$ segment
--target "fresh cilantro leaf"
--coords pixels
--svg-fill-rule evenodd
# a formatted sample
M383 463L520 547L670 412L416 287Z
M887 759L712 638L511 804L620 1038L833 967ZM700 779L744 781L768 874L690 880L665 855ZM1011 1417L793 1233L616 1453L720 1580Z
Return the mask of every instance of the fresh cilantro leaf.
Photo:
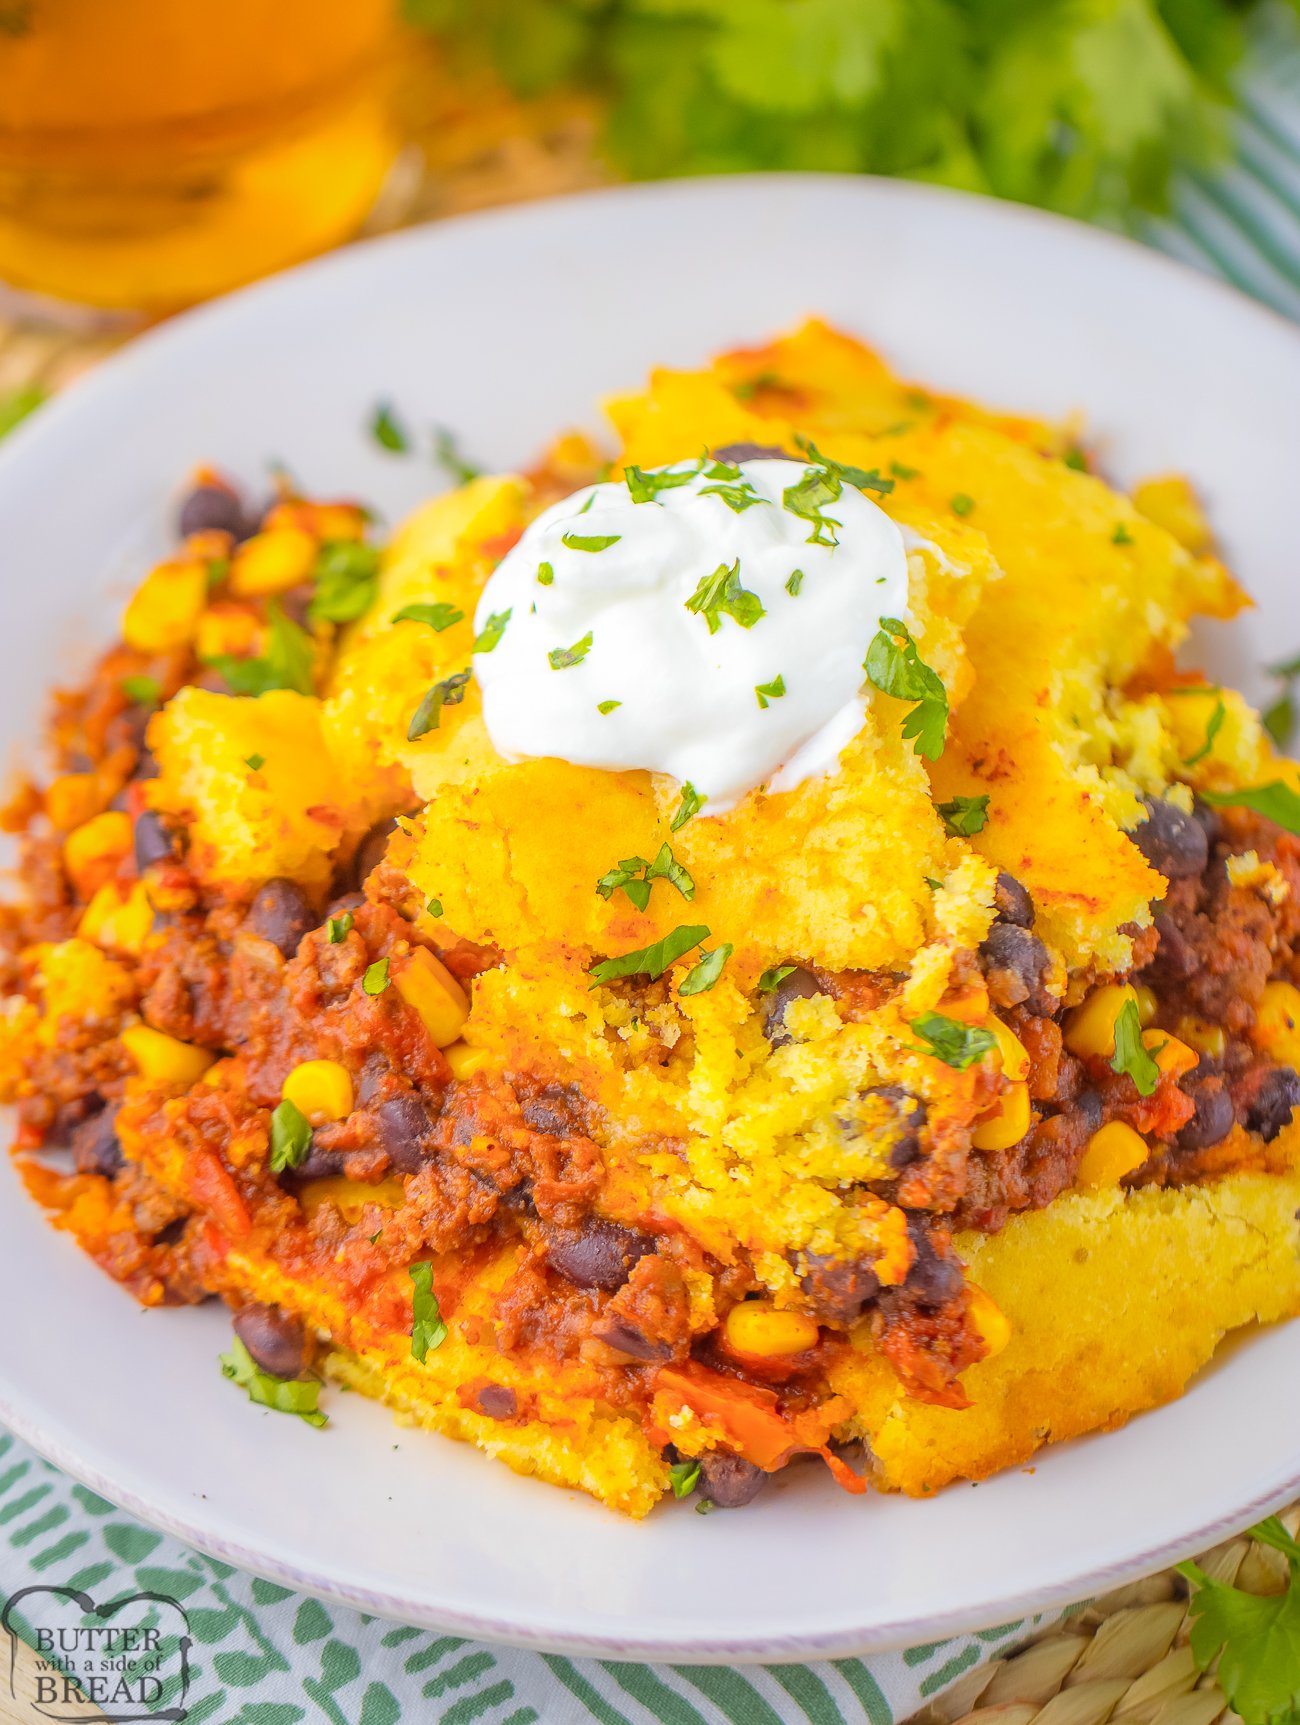
M678 988L678 994L690 996L711 990L720 978L723 970L734 949L730 943L724 943L712 951L704 954L683 979Z
M585 536L572 533L567 533L562 536L562 544L569 549L592 553L600 552L621 541L621 535L601 535Z
M552 650L547 653L548 661L553 671L576 666L584 661L593 643L593 633L589 631L570 648Z
M230 569L230 559L225 557L207 558L205 565L205 575L209 591L214 589L228 576Z
M920 476L920 470L893 460L890 464L890 474L901 481L910 481Z
M597 711L604 717L621 706L622 702L618 700L606 700L597 704Z
M539 564L536 578L539 585L550 587L554 581L554 573L553 566L548 562L543 562Z
M1062 457L1063 463L1070 469L1081 472L1089 472L1088 460L1085 451L1077 443L1069 446Z
M797 966L790 964L768 968L762 973L758 982L758 988L761 993L772 993L786 977L793 973Z
M1142 1098L1154 1094L1159 1082L1160 1072L1155 1060L1142 1042L1142 1030L1137 1003L1129 998L1124 1004L1115 1023L1115 1052L1110 1064L1117 1074L1129 1074Z
M1204 741L1191 755L1184 757L1183 764L1188 766L1196 765L1211 753L1214 743L1225 720L1227 708L1221 694L1208 720Z
M606 901L620 888L639 910L644 910L648 904L653 882L658 879L666 880L688 901L694 898L695 884L692 876L676 859L669 844L664 842L652 862L638 856L624 859L597 882L597 891Z
M920 657L909 630L899 619L882 618L880 630L871 643L864 664L864 670L870 682L884 693L898 699L917 702L903 721L902 733L906 739L913 740L915 753L928 760L937 760L943 751L949 707L946 690L939 676Z
M440 900L435 897L429 899L426 905L426 909L429 915L433 917L438 918L444 914L442 904Z
M143 674L123 676L120 683L121 692L131 704L144 708L151 708L160 705L162 697L161 686L157 679Z
M338 916L329 918L327 924L328 940L330 944L341 944L354 926L354 917L352 911L348 910Z
M237 1336L232 1338L230 1352L218 1357L223 1376L245 1390L251 1401L272 1410L295 1415L311 1426L319 1428L327 1424L327 1415L318 1408L320 1383L313 1379L284 1379L273 1376L258 1367L242 1341Z
M670 1465L669 1472L670 1481L674 1497L679 1500L686 1498L695 1490L701 1471L699 1458L687 1458Z
M432 1288L432 1262L427 1260L417 1262L408 1267L408 1274L413 1284L411 1354L419 1362L424 1362L429 1352L441 1346L448 1334L447 1326L441 1315L438 1299Z
M673 963L708 937L710 930L703 925L682 925L649 946L598 963L589 970L595 986L630 976L644 976L653 980L663 975Z
M690 482L698 473L698 468L681 470L670 467L647 471L635 466L628 466L623 473L633 504L656 501L660 492L682 486Z
M362 979L363 990L368 996L377 997L388 988L390 982L389 971L389 959L385 957L372 962L367 968Z
M380 554L377 548L359 541L332 541L322 547L314 571L315 588L308 612L311 621L328 621L340 624L356 620L369 609L378 592Z
M446 427L436 427L434 431L433 460L457 485L464 485L481 476L483 469L466 460L460 452L455 437Z
M444 706L460 704L464 699L465 689L471 675L469 670L454 674L434 684L425 695L412 718L407 733L407 741L414 741L439 727L441 712Z
M1289 680L1300 677L1300 654L1289 659L1267 666L1266 669L1271 676L1282 679Z
M1118 546L1130 545L1135 543L1133 536L1124 522L1118 522L1111 536L1111 542Z
M47 400L48 392L38 384L27 384L12 389L0 395L0 438L4 437Z
M297 1167L309 1154L312 1135L310 1122L297 1106L287 1098L280 1101L271 1116L269 1165L272 1172L280 1172Z
M695 1513L702 1515L707 1515L713 1513L717 1507L716 1503L713 1500L706 1497L700 1497L695 1506Z
M783 697L787 693L783 679L783 675L779 674L776 678L769 683L755 686L755 692L760 709L766 710L771 700Z
M1265 710L1262 716L1262 722L1269 735L1279 748L1286 748L1290 742L1295 726L1295 713L1293 697L1287 692Z
M734 483L721 483L702 487L699 495L717 495L733 512L742 513L753 505L766 503L767 500L760 496L749 480L739 480Z
M268 604L268 631L265 653L258 657L240 658L230 655L216 655L204 661L224 678L234 694L253 697L278 689L287 689L309 696L314 692L314 649L310 637L284 614L277 602Z
M411 446L409 434L400 422L390 404L381 401L375 407L369 425L370 434L376 443L389 452L403 454L408 453Z
M956 493L950 499L950 507L954 513L960 517L968 517L975 508L974 500L968 494Z
M670 823L670 831L676 832L699 813L707 801L707 796L699 794L689 780L683 783L680 804Z
M930 1010L911 1022L911 1028L926 1046L918 1051L932 1055L956 1070L963 1071L992 1051L997 1045L992 1033L980 1027L971 1026Z
M847 484L859 490L871 490L881 495L887 495L895 489L893 480L882 476L877 469L865 470L856 466L840 463L822 453L812 441L796 433L795 440L796 446L805 453L811 462L842 485Z
M1260 786L1248 787L1225 793L1203 790L1198 793L1206 802L1219 807L1237 806L1247 808L1294 834L1300 835L1300 795L1290 786L1279 779Z
M694 593L685 603L688 610L704 617L710 634L718 633L724 613L747 631L766 614L758 595L741 586L738 560L732 566L720 565L712 575L701 578Z
M834 530L841 524L838 520L825 514L825 506L842 496L842 482L822 468L808 467L802 478L784 490L782 496L783 507L789 512L811 523L813 528L806 542L831 548L839 543Z
M1191 1560L1176 1566L1195 1587L1189 1606L1191 1621L1190 1645L1198 1666L1206 1670L1218 1656L1217 1679L1231 1709L1248 1725L1284 1725L1300 1716L1300 1545L1288 1536L1276 1515L1250 1531L1255 1538L1285 1553L1289 1569L1288 1585L1282 1593L1255 1595L1213 1578Z
M512 614L512 608L508 608L503 613L490 613L483 628L476 636L472 650L476 654L492 652L499 643Z
M975 796L956 795L949 801L935 805L948 833L955 837L971 837L982 831L987 821L990 797L986 794Z
M790 596L795 597L799 595L805 577L802 570L796 569L790 576L785 584L785 589Z
M465 613L448 602L410 603L393 615L390 621L395 624L402 621L411 621L427 624L437 632L442 632L464 619Z
M265 763L265 757L259 753L254 753L245 758L245 763L251 771L258 772Z

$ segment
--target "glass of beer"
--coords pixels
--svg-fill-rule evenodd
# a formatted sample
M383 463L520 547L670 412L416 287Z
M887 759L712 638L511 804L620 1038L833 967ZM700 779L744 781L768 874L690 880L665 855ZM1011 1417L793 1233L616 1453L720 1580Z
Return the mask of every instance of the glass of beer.
M0 281L15 289L82 306L156 314L199 300L329 247L355 231L372 205L397 150L387 86L398 41L395 0L0 0Z

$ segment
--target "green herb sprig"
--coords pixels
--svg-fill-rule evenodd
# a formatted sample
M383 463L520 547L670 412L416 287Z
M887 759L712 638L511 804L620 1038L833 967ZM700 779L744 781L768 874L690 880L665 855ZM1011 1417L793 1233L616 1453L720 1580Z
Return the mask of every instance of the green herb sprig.
M229 1352L218 1357L223 1376L245 1390L250 1400L271 1410L295 1415L312 1427L321 1428L328 1423L328 1416L317 1407L321 1385L318 1380L305 1378L285 1379L276 1377L260 1369L238 1336L232 1338Z
M864 664L865 675L875 687L895 698L917 703L904 719L902 730L903 737L913 741L916 754L930 761L937 760L943 751L949 710L947 691L937 673L921 659L915 643L905 624L895 618L882 618L880 630L871 642Z

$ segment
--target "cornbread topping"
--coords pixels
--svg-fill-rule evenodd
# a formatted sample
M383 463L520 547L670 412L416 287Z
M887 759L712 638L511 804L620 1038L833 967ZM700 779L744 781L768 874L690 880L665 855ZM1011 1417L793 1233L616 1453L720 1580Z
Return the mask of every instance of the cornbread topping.
M864 655L883 618L907 615L907 563L900 529L856 485L869 478L882 493L891 482L821 461L750 460L735 463L710 457L587 487L545 510L488 579L476 616L476 670L488 733L506 759L547 756L610 770L649 769L693 785L716 815L761 783L784 791L830 769L864 722Z

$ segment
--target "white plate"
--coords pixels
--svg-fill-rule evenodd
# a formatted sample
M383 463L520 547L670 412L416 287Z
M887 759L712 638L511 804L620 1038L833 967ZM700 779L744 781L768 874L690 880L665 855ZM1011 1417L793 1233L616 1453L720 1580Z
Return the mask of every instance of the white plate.
M6 619L0 646L0 742L23 744L51 677L109 629L109 596L164 539L165 503L189 465L207 457L253 481L277 455L316 493L359 493L396 515L430 486L426 468L378 453L362 430L374 402L388 396L411 418L453 426L475 457L501 467L530 458L559 426L595 423L595 402L660 363L695 364L720 347L760 339L817 311L878 343L897 364L932 383L1049 414L1084 406L1119 477L1183 467L1203 486L1232 558L1263 603L1217 650L1217 669L1249 683L1252 665L1300 647L1295 578L1300 339L1291 327L1225 289L1120 240L1020 209L901 183L813 177L760 177L600 193L446 224L348 251L175 322L132 346L20 431L0 457L0 539ZM922 1501L843 1497L819 1469L795 1469L745 1513L704 1518L668 1509L635 1526L581 1498L519 1479L462 1445L393 1428L379 1408L333 1393L327 1432L256 1411L218 1376L215 1357L228 1331L218 1310L141 1312L39 1217L10 1175L0 1225L0 1419L103 1494L192 1544L283 1582L412 1622L549 1648L695 1660L808 1658L924 1641L1083 1595L1191 1552L1300 1491L1300 1330L1278 1329L1234 1345L1182 1400L1110 1434L1041 1454L1036 1467Z

